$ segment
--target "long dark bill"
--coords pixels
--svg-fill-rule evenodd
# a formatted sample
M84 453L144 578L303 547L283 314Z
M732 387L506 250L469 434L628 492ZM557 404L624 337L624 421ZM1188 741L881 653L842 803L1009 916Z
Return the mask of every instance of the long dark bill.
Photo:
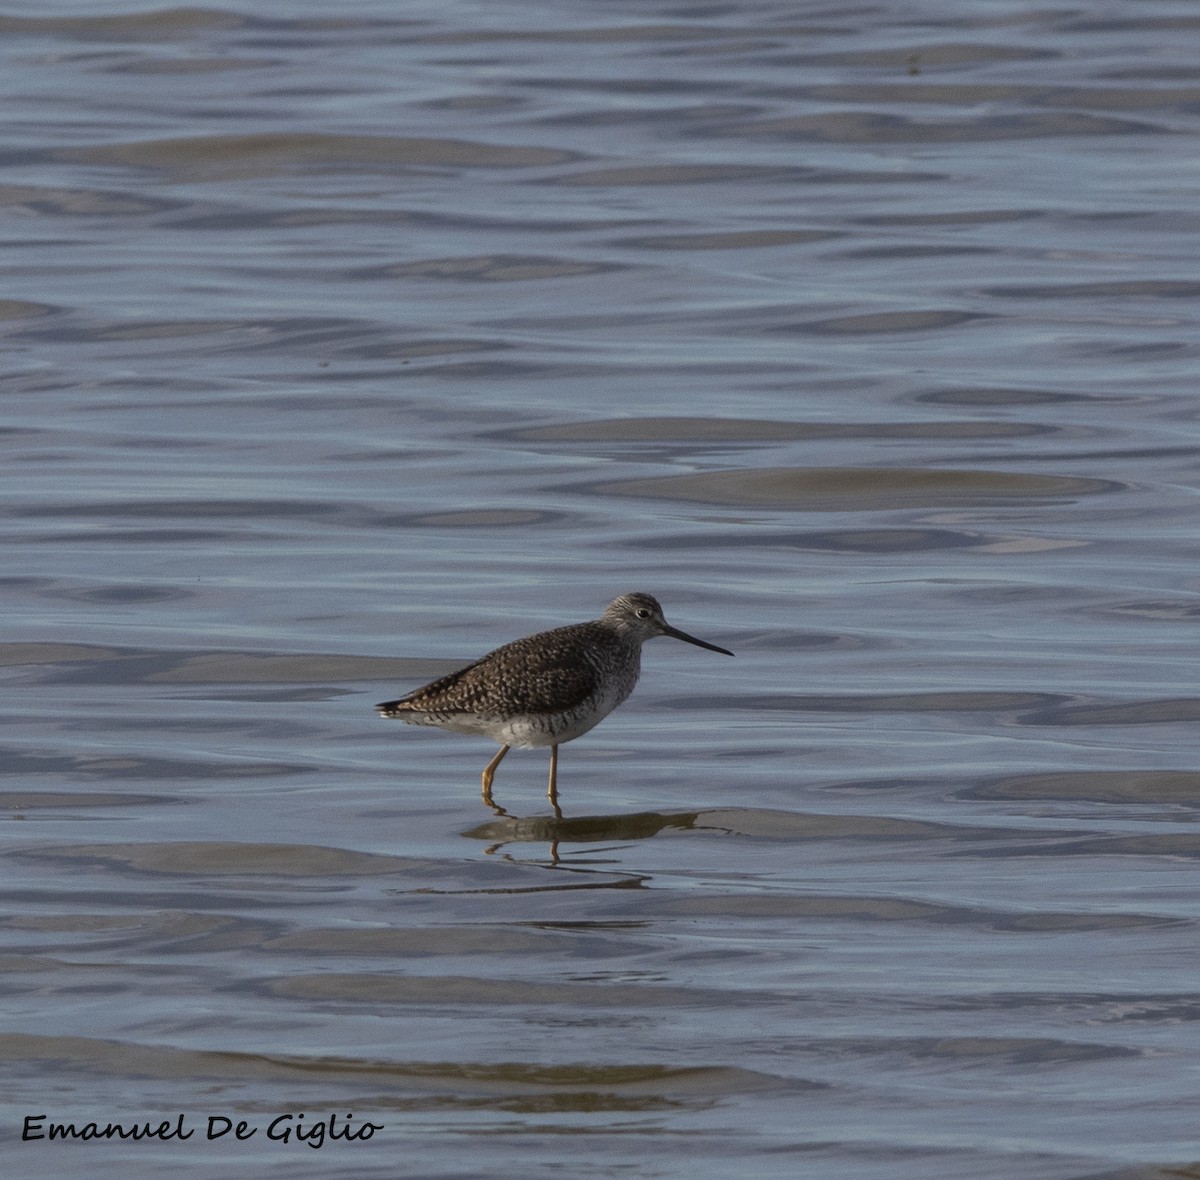
M668 625L664 633L669 636L704 649L731 656L735 653L721 647L696 638Z

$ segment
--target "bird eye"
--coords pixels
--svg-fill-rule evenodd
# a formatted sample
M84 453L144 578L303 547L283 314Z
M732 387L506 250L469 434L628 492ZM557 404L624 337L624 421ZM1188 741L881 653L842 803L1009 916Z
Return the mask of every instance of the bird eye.
M637 617L643 619L649 618L651 614L650 610L645 608L641 608L636 611Z

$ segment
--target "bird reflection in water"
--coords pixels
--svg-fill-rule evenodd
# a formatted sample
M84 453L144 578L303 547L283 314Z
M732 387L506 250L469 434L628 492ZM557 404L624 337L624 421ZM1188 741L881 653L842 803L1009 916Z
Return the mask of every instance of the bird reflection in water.
M556 805L556 816L515 817L496 806L497 818L464 832L464 837L490 842L484 853L493 855L510 844L546 843L549 847L551 865L558 866L562 861L559 845L563 842L595 846L608 841L628 842L652 838L667 830L689 830L707 825L696 823L704 813L698 811L671 813L646 812L615 815L599 815L564 818ZM611 850L601 847L591 847L592 854Z

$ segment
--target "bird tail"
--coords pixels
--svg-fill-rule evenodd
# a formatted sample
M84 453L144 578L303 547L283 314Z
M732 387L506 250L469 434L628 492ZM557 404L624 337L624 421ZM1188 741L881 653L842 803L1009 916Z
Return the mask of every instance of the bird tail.
M375 706L376 710L382 717L389 718L395 718L407 711L406 705L407 705L406 699L402 698L396 700L380 703Z

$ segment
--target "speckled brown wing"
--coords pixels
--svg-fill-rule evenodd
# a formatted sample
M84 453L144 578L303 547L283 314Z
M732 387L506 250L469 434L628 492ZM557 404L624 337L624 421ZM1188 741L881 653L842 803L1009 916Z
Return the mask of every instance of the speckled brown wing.
M599 676L595 663L581 658L581 649L599 655L613 642L607 631L585 622L521 639L500 647L474 663L418 689L403 698L376 706L384 716L401 717L406 713L471 714L479 717L558 713L573 710L598 692Z

